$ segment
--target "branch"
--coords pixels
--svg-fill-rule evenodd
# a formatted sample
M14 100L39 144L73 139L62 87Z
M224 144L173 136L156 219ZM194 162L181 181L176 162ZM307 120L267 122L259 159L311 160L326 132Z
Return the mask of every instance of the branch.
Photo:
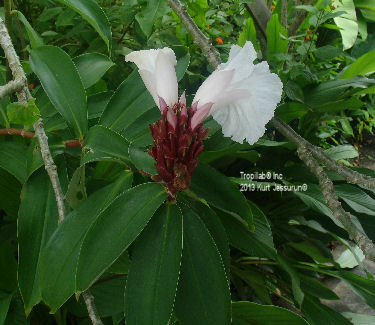
M19 135L26 138L34 138L35 134L32 132L27 131L23 129L7 128L5 129L0 129L0 135Z
M49 176L55 195L57 204L59 217L58 224L59 224L65 219L65 213L64 196L61 187L57 171L57 168L53 160L48 144L48 138L46 135L41 117L33 126L35 131L35 135L38 139L42 157L43 159L45 168ZM20 83L24 86L16 92L19 103L26 105L28 101L32 97L29 91L25 74L15 50L3 20L0 17L0 44L3 49L10 69L13 75L15 81ZM94 299L90 292L87 289L83 294L89 315L91 320L94 325L103 325L103 324L98 315L94 303Z
M103 323L101 320L95 305L94 302L94 297L89 290L88 288L87 290L82 293L88 312L88 313L93 325L103 325Z
M375 261L375 247L372 241L351 221L349 213L344 210L335 192L333 183L313 156L309 150L301 146L298 149L298 154L301 159L310 169L314 175L318 178L320 186L326 202L332 212L334 217L344 226L350 237L358 246L369 260Z
M315 158L325 165L329 169L344 177L348 183L360 185L372 190L375 190L375 179L352 170L351 169L340 164L326 155L322 148L317 147L313 145L295 132L290 126L286 124L276 117L271 120L272 125L283 135L290 141L294 143L298 148L303 147L309 150Z
M6 85L2 86L0 86L0 100L4 99L5 97L9 96L14 93L18 92L24 87L24 83L23 80L19 79L15 79L17 80L12 80L7 83Z
M209 40L202 32L189 14L185 6L178 0L167 0L168 4L179 17L182 22L186 28L192 36L196 45L200 47L204 55L207 59L210 65L216 68L221 61L219 52L213 46Z
M248 4L248 8L249 8L253 16L260 27L264 35L265 36L266 36L266 32L268 21L270 20L271 16L271 12L267 6L264 0L255 0L255 1Z

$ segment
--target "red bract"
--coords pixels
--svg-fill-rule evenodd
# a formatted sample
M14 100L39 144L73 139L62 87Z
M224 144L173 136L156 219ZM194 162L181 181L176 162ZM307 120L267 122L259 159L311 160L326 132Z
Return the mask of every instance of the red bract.
M202 123L198 124L192 129L191 122L192 118L196 112L196 107L186 107L185 103L180 101L172 107L164 106L161 118L152 125L149 125L154 140L152 150L147 152L156 160L155 166L159 175L152 178L162 183L168 191L170 201L174 201L178 192L182 190L186 190L189 186L191 181L191 176L198 163L198 157L203 150L203 141L209 129L203 130Z

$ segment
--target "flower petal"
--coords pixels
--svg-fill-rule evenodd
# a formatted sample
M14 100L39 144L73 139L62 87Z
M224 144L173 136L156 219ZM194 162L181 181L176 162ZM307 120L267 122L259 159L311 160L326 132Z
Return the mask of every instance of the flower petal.
M146 87L152 96L157 106L160 108L159 103L159 97L162 97L168 105L173 105L177 102L178 94L178 89L176 73L174 67L177 62L175 55L172 49L166 47L162 49L156 49L135 51L125 56L125 61L135 63L137 66L142 79Z
M253 144L265 133L265 126L273 116L277 103L281 100L282 87L282 83L276 74L270 73L268 65L265 61L255 65L252 74L242 82L247 85L249 96L234 101L226 106L223 106L212 114L214 119L221 125L225 136L231 137L234 141L242 143L245 139L249 144Z

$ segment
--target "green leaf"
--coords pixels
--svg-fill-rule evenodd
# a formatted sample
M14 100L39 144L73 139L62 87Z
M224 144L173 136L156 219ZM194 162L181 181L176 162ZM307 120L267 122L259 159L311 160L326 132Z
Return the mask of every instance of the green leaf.
M85 91L77 70L69 56L62 50L53 46L43 46L31 51L30 59L30 63L33 70L37 75L43 87L49 98L59 113L63 116L70 128L73 134L82 139L87 130L87 103Z
M16 142L0 142L0 167L7 171L15 177L22 183L26 182L27 174L27 162L25 158L27 154L27 148L24 144Z
M338 146L332 147L324 151L326 155L335 160L349 159L358 157L358 151L351 145L340 145Z
M89 196L78 208L72 211L64 220L51 237L42 253L40 265L40 272L39 283L43 299L51 308L52 314L65 303L74 292L75 286L75 275L79 252L83 241L84 236L90 226L98 216L112 201L117 195L130 187L132 182L132 173L126 172L119 177L117 182L102 189Z
M103 126L99 125L96 125L90 129L88 133L83 150L84 153L81 162L82 165L93 161L117 161L129 166L131 163L128 152L129 148L129 142L118 133Z
M304 101L304 95L302 90L300 86L295 82L291 80L289 80L286 85L285 88L285 92L290 99L293 100L303 103Z
M375 72L375 50L373 50L367 53L366 53L357 59L350 65L348 67L341 75L340 77L346 79L351 78L358 75L364 76Z
M196 214L192 210L182 204L181 207L183 218L183 233L184 240L180 278L177 293L175 305L175 313L181 325L190 324L200 324L213 325L230 324L230 294L228 281L220 254L213 240L204 224Z
M259 48L259 46L257 38L256 31L253 19L250 17L246 20L246 24L243 27L241 33L239 34L238 41L238 45L242 47L245 45L246 41L250 41L253 43L254 47Z
M375 200L365 192L357 187L352 185L346 184L340 184L335 186L335 193L356 212L365 214L375 216Z
M171 315L176 292L180 268L182 249L182 217L181 212L175 204L168 204L161 207L155 214L136 242L132 251L132 258L126 286L125 297L125 315L127 324L131 325L136 324L140 325L145 324L163 324L167 325Z
M342 37L343 49L346 50L353 46L357 38L358 30L358 26L355 8L353 0L335 0L331 3L337 8L333 12L341 11L345 11L346 13L334 18L335 23L340 29L340 33Z
M299 274L300 279L301 283L301 287L302 287L304 292L313 296L316 297L329 300L336 300L340 299L336 294L336 293L321 283L320 281L316 280L310 276Z
M280 53L287 53L288 44L287 40L281 37L287 37L287 33L284 27L280 24L279 19L277 14L273 14L270 20L268 21L266 33L267 39L267 56L268 60L275 60L275 54Z
M187 200L187 205L193 209L194 209L204 223L213 239L218 249L224 264L225 269L228 277L230 276L230 252L229 243L226 231L217 214L208 206L196 200Z
M40 172L33 174L23 188L22 196L18 219L18 241L19 245L18 258L19 267L18 268L18 279L20 291L24 302L26 314L29 314L33 306L37 304L41 300L41 296L39 288L39 282L40 256L43 248L50 237L57 227L58 216L55 196L48 176L42 169Z
M167 197L164 187L157 183L146 183L133 188L129 190L119 197L105 210L101 213L92 225L85 236L80 253L77 267L76 280L76 292L81 292L87 289L127 248L136 238L146 225L154 213Z
M98 53L87 53L74 58L73 61L77 68L83 84L85 89L90 87L97 83L100 79L114 64L108 57L102 54Z
M308 113L309 111L308 107L300 103L292 102L288 102L277 107L276 112L276 116L281 119L286 123L288 123L294 119L298 119L302 117Z
M137 71L134 71L117 89L106 107L100 120L100 124L104 125L113 130L121 133L126 128L131 125L134 121L144 113L154 107L155 103L152 97L146 89Z
M138 170L141 170L146 172L152 175L156 175L157 171L155 167L155 160L142 148L138 148L132 144L129 148L129 152L130 158L132 162Z
M112 39L111 27L109 21L104 12L95 0L87 0L83 1L79 0L58 0L81 15L85 20L89 22L92 26L99 34L106 44L109 52L111 51Z
M223 175L210 166L203 163L199 163L192 176L190 190L195 193L198 197L202 198L215 207L243 219L248 224L249 229L253 229L253 217L250 209L243 194Z
M319 85L311 89L305 90L305 103L310 106L319 106L336 100L340 98L346 90L347 91L350 87L359 88L366 88L375 83L374 80L363 77L355 77L348 79L340 79L332 80L320 83Z
M109 101L113 94L113 92L111 91L105 91L107 92L102 92L89 96L87 100L88 100L88 118L90 119L99 118L102 114Z
M17 262L15 256L16 249L11 245L10 241L3 241L0 245L0 290L5 291L10 293L17 289Z
M355 325L371 325L375 323L375 317L374 315L370 315L358 314L350 312L343 312L342 315L348 319Z
M7 109L7 114L10 122L16 124L21 124L31 126L40 118L40 113L38 108L35 104L35 98L31 98L26 105L21 104L17 102L18 103L12 103L8 104Z
M13 293L7 293L0 291L0 325L3 325L6 319L9 308L13 295Z
M44 45L42 38L39 35L30 24L26 18L20 11L15 10L11 12L13 13L11 14L17 14L19 19L24 25L28 35L30 42L31 48L34 49Z
M250 302L232 302L232 325L251 325L249 324L257 325L310 325L302 317L294 313L289 310L271 305L261 305L256 303Z
M354 325L351 323L347 319L337 312L322 304L317 298L313 297L306 296L302 305L302 311L305 316L311 325L320 325L324 324L337 325Z
M151 35L154 22L157 18L161 16L166 12L168 7L166 2L162 0L148 0L146 1L147 5L146 8L139 12L135 17L140 27L144 34L148 37Z

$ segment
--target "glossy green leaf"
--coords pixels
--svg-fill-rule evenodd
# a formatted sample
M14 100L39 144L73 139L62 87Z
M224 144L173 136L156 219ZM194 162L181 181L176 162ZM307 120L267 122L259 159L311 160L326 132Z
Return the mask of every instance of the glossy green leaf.
M26 105L21 104L17 102L18 103L12 103L8 104L7 109L7 114L10 122L16 124L21 124L29 126L31 126L40 118L40 114L39 110L35 104L34 105L35 99L31 99Z
M183 227L184 239L181 270L175 305L175 313L181 325L197 324L216 325L230 325L230 294L228 281L220 254L213 240L205 226L198 216L188 207L181 205L183 217Z
M100 125L96 125L89 130L85 143L83 150L84 153L81 162L82 165L93 161L117 161L127 165L131 164L128 151L129 147L129 142L118 133L105 127Z
M29 314L33 306L37 304L41 299L41 294L39 288L39 271L40 267L39 263L42 250L48 240L57 227L58 215L55 196L48 176L42 169L40 172L33 174L23 188L18 220L18 241L19 245L18 258L19 267L18 268L18 279L20 291L23 298L26 313Z
M104 12L95 0L87 0L83 1L79 0L58 0L62 3L69 7L78 13L86 20L87 20L98 33L106 44L109 52L111 51L112 38L111 27L109 21Z
M98 216L112 201L117 195L130 187L132 182L132 173L126 172L121 175L116 183L107 186L91 195L76 209L71 212L65 219L51 237L42 253L40 265L40 272L39 283L43 299L50 307L52 313L56 312L69 298L74 293L75 285L75 275L79 252L83 241L84 236L90 226Z
M148 0L146 1L147 5L145 9L144 9L135 16L138 23L144 34L148 37L150 36L152 32L152 28L155 20L166 12L168 7L166 2L162 0Z
M275 59L275 54L282 53L286 53L288 46L288 41L281 37L287 37L287 33L284 27L280 23L279 18L277 14L273 14L270 20L268 21L266 33L267 37L267 57L270 61Z
M105 108L113 94L113 91L105 91L107 92L102 92L89 96L87 100L88 100L88 118L90 119L99 118L102 114Z
M43 87L49 98L59 113L64 117L72 132L78 137L82 139L87 130L87 104L86 95L80 78L76 68L68 55L62 50L53 46L43 46L31 51L30 60L31 66L33 70L37 75Z
M236 248L242 251L250 256L259 257L275 258L276 252L273 242L272 234L270 226L262 211L253 203L249 202L249 207L253 213L254 225L254 231L250 231L243 221L228 214L217 210L217 215L220 217L221 221L225 228L231 245Z
M357 59L342 73L341 78L348 79L346 78L351 78L358 75L364 76L375 72L375 50L366 53Z
M136 238L146 225L154 213L167 197L165 190L159 183L146 183L130 189L112 203L107 209L102 212L92 225L85 236L80 253L77 267L76 280L76 292L81 292L87 289L128 247Z
M36 48L44 45L42 38L39 35L31 25L26 18L20 11L15 10L11 12L18 15L18 18L24 25L29 38L31 47L32 49L36 49Z
M204 223L209 232L213 239L218 249L225 267L228 277L230 276L230 251L228 237L226 231L217 214L208 206L198 201L194 200L187 200L186 204L196 212Z
M182 248L182 215L177 205L166 204L159 209L155 214L136 242L132 250L132 258L126 286L125 297L125 315L127 324L131 325L134 324L141 325L154 324L167 325L169 321L171 314L175 297L180 268Z
M301 87L295 81L291 80L289 80L286 85L284 90L285 90L286 95L292 100L302 103L304 102L304 95Z
M155 106L154 100L145 87L137 71L134 71L117 89L107 105L100 120L100 124L101 124L115 131L120 132L130 125L145 112Z
M73 61L77 68L83 84L85 89L90 87L99 81L99 80L114 64L108 57L102 54L98 53L86 53L74 58Z
M375 315L355 314L357 313L347 312L343 312L342 315L348 319L349 319L352 324L353 322L353 325L371 325L375 323Z
M357 38L358 30L358 26L356 14L354 5L353 0L335 0L331 2L336 8L333 12L340 11L344 11L345 13L339 16L334 18L335 23L340 29L340 33L342 37L343 49L346 50L353 46Z
M14 142L0 142L0 167L7 171L15 177L22 183L26 182L27 174L27 162L25 158L27 152L27 148L25 144Z
M190 189L193 192L199 197L204 199L210 204L228 213L233 214L244 220L248 225L250 229L253 229L253 217L250 209L243 194L223 175L210 166L200 162L193 174Z
M0 325L3 325L6 319L9 308L13 295L12 293L6 293L2 291L0 291Z
M309 325L309 323L300 316L287 309L271 305L262 305L252 302L232 302L232 324L235 325L303 325Z
M306 296L302 305L302 311L308 321L310 325L320 325L324 324L337 325L354 325L339 313L322 304L317 298L313 297Z
M335 186L335 193L356 212L365 214L375 216L375 201L372 197L362 190L355 186L348 184L340 184Z

